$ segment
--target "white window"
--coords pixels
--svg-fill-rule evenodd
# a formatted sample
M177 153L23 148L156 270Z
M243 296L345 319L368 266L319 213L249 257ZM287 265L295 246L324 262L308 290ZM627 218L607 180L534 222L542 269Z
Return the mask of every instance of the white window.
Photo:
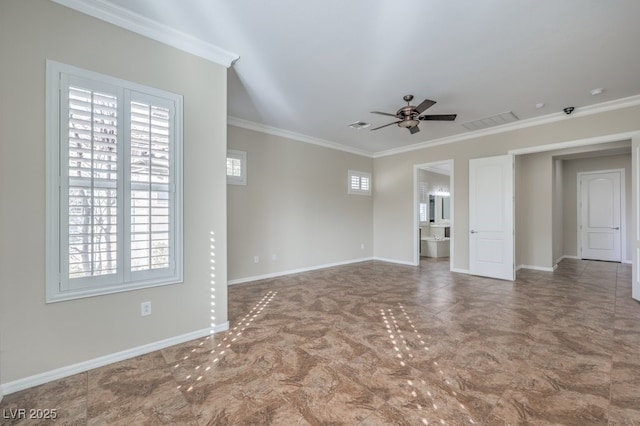
M428 214L428 207L427 203L420 202L419 207L419 214L420 218L419 218L421 225L426 223L429 219Z
M348 172L348 194L367 195L371 195L371 174L369 173L350 170Z
M47 301L51 302L182 282L182 131L182 97L177 95L47 60L47 189Z
M247 185L246 170L247 154L243 151L233 150L227 150L227 184L243 185Z
M428 183L424 182L419 182L419 220L421 225L425 225L429 222L428 197L427 190L428 192Z

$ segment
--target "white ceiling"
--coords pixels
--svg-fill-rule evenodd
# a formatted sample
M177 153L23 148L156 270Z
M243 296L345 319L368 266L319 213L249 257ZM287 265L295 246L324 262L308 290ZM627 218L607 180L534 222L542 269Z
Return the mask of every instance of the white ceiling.
M640 1L634 0L328 0L81 0L85 3L112 4L241 56L229 72L228 111L231 122L295 133L305 138L339 144L357 152L378 153L467 133L462 123L513 110L520 120L552 115L564 120L563 107L576 106L575 116L586 106L640 95ZM393 118L369 113L375 110L393 113L404 104L402 95L414 94L414 106L427 97L438 102L426 112L433 114L458 113L456 122L421 122L419 133L411 136L407 130L392 126L377 131L349 129L348 124L361 120L377 126L392 122ZM605 91L595 97L589 92L600 87Z

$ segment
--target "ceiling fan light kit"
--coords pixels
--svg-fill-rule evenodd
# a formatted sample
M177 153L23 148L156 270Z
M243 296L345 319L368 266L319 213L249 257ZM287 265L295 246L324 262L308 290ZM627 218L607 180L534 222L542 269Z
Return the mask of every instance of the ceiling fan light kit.
M410 128L418 125L419 123L419 121L417 120L413 120L409 119L399 122L398 125L399 127Z
M391 123L371 129L373 131L395 124L399 127L407 128L412 135L420 131L418 126L421 121L452 121L456 119L456 114L426 115L421 115L424 111L434 105L436 101L426 99L416 107L410 104L413 99L413 95L405 95L403 98L407 105L401 108L394 114L377 111L372 111L372 113L377 114L394 117L399 120Z

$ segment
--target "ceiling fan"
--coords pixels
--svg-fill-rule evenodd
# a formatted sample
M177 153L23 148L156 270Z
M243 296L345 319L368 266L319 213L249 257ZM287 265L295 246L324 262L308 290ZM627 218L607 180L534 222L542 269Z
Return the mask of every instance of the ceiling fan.
M407 128L412 135L420 131L418 125L420 121L452 121L456 119L457 114L429 115L420 115L426 110L435 104L436 101L426 99L416 107L409 104L413 99L413 95L406 95L402 98L407 102L407 106L402 107L394 114L376 111L372 111L372 113L394 117L400 120L388 124L371 129L373 131L395 124L399 127Z

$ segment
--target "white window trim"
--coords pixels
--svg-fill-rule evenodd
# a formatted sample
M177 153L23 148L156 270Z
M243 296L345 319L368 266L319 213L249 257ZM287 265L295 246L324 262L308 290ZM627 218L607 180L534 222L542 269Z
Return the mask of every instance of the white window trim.
M429 224L429 196L427 192L428 190L428 182L419 182L419 196L418 213L420 225L423 226ZM424 217L423 216L423 211L424 213ZM422 220L423 218L426 220Z
M348 170L348 177L347 182L348 190L348 194L355 195L361 195L370 196L372 189L372 182L371 173L364 172L352 170ZM354 188L352 185L352 176L358 176L358 177L367 179L369 184L368 189L364 190L359 188Z
M183 119L183 97L179 95L50 60L46 61L46 189L46 302L49 303L165 285L180 283L183 281ZM60 82L62 74L69 74L153 96L158 96L172 101L175 107L173 149L170 154L174 156L172 188L174 202L172 211L173 255L171 272L161 276L152 276L117 284L110 283L89 288L62 290L61 285L62 274L61 243L60 235L61 225L60 201L61 181L61 138L60 117L62 96Z
M429 209L428 202L426 203L421 201L419 204L419 217L420 225L423 226L429 224ZM423 218L423 214L424 212L424 216Z
M237 176L227 175L227 184L238 185L247 185L247 153L244 151L229 149L227 151L227 158L231 158L240 160L241 164L241 175Z

